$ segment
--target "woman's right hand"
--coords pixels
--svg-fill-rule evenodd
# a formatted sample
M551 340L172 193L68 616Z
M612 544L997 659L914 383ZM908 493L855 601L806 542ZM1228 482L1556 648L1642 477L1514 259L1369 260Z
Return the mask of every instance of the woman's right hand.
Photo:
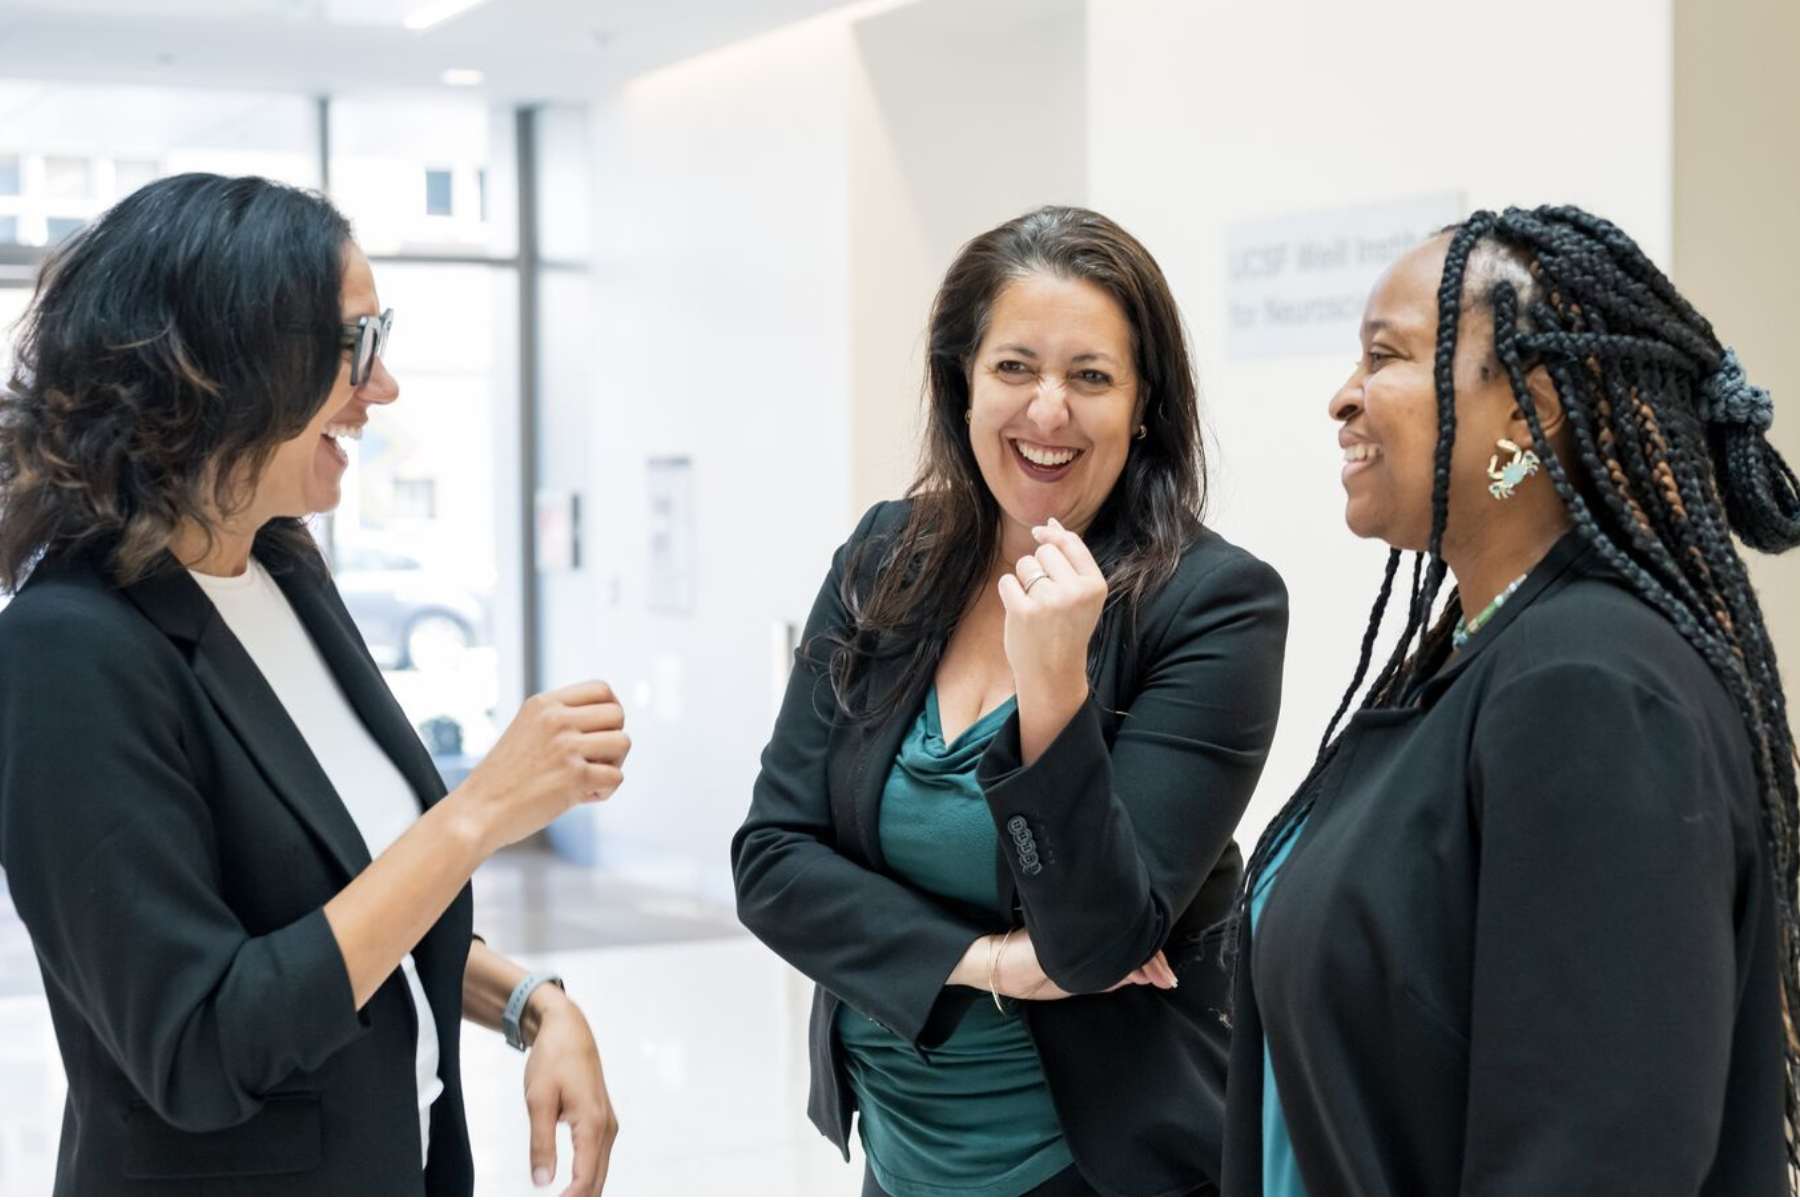
M590 681L529 697L496 744L455 793L459 801L475 822L486 854L529 837L578 804L608 799L623 782L622 767L630 748L622 706L606 682Z
M357 1009L367 1003L407 953L426 935L482 862L499 849L530 836L581 802L607 799L622 782L621 766L630 749L622 708L606 683L589 682L530 697L483 761L460 786L431 808L324 907L324 914L342 954Z

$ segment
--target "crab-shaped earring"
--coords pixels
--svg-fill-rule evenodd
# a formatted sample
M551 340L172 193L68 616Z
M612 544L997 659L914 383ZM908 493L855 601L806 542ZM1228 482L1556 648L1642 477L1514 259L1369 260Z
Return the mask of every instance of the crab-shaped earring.
M1501 451L1511 454L1511 459L1503 467L1500 463L1500 454L1491 455L1488 473L1492 481L1489 489L1494 498L1502 501L1510 499L1519 485L1539 470L1540 460L1534 451L1522 448L1509 439L1499 439L1497 443Z

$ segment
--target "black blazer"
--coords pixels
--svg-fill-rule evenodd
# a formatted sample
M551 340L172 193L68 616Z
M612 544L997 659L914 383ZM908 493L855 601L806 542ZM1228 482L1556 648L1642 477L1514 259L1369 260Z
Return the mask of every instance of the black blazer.
M1105 1192L1183 1194L1217 1184L1228 1034L1221 1019L1228 985L1206 931L1227 912L1242 869L1232 834L1258 779L1275 729L1287 619L1285 589L1273 569L1207 531L1187 550L1172 581L1145 604L1133 630L1114 612L1097 632L1098 664L1089 701L1035 764L1021 768L1016 715L997 735L978 770L1000 837L995 866L1005 907L1030 931L1047 974L1066 991L1098 993L1165 948L1182 985L1169 993L1144 986L1020 1007L1038 1049L1066 1140L1084 1177ZM848 553L866 539L892 537L909 510L900 502L873 508L838 554L815 603L733 857L741 921L817 984L811 1027L812 1092L808 1115L844 1151L854 1099L833 1027L838 1004L847 1003L927 1051L947 1037L979 992L943 983L974 938L997 931L992 920L915 889L886 874L876 830L880 795L901 741L931 682L922 677L886 720L856 723L839 717L823 669L820 633L847 625L839 589ZM877 660L864 685L878 695L895 681L902 656Z
M415 1014L399 970L359 1012L322 906L371 861L354 822L273 691L195 582L170 559L155 577L121 591L93 561L41 565L0 618L0 864L37 953L69 1084L55 1181L58 1193L470 1193L474 1181L458 1070L462 979L471 938L471 892L466 888L413 952L436 1021L444 1092L431 1109L430 1164L422 1171L418 1141ZM353 707L427 807L445 794L441 781L322 569L275 576Z
M1735 706L1703 660L1667 622L1568 535L1489 624L1421 688L1416 704L1359 712L1340 743L1304 829L1276 879L1238 972L1224 1185L1233 1194L1260 1194L1265 1031L1295 1157L1310 1194L1785 1194L1782 1042L1775 901L1748 741Z

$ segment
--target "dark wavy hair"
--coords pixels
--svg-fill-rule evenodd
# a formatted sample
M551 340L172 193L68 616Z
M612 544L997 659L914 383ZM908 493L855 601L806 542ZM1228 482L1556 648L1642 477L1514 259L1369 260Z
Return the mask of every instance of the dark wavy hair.
M913 503L905 526L892 539L869 539L854 553L842 576L841 597L852 622L848 631L827 631L831 683L840 711L870 715L889 710L929 668L993 565L1000 546L1000 509L982 476L967 432L971 367L1000 292L1014 280L1040 274L1095 284L1118 302L1131 328L1143 439L1133 440L1121 475L1084 537L1109 580L1108 608L1121 607L1129 614L1173 575L1183 551L1199 533L1205 500L1205 468L1197 389L1179 309L1160 267L1144 247L1116 223L1089 209L1050 206L1022 215L970 240L951 264L931 309L924 391L928 423L916 476L906 495ZM872 655L903 647L909 660L888 695L851 699ZM879 555L872 587L862 588L869 553Z
M260 178L191 173L158 180L134 192L60 247L46 263L18 334L14 377L0 400L0 590L17 591L40 558L101 554L121 586L152 573L176 530L189 521L213 535L219 518L235 512L279 445L303 432L326 401L340 368L341 289L349 222L322 196ZM270 521L257 535L257 551L273 569L322 564L317 547L299 519Z
M1406 630L1362 700L1362 707L1395 706L1446 660L1459 607L1454 589L1436 621L1431 617L1448 568L1442 558L1455 427L1453 371L1462 309L1491 316L1495 357L1533 434L1533 445L1582 540L1703 657L1730 695L1748 733L1777 900L1783 1011L1790 1025L1780 1048L1786 1064L1787 1146L1792 1191L1800 1126L1800 1043L1795 1042L1791 1014L1800 1012L1800 802L1796 748L1775 653L1759 601L1731 535L1770 555L1800 546L1800 480L1765 437L1775 416L1769 391L1750 385L1735 354L1628 235L1610 223L1572 206L1480 212L1452 228L1440 285L1434 368L1439 421L1429 552L1414 558ZM1271 858L1312 809L1320 777L1338 749L1334 733L1365 677L1402 553L1394 550L1365 631L1355 675L1327 727L1311 772L1262 836L1248 865L1232 920L1242 929L1249 897ZM1549 373L1573 431L1574 461L1562 463L1551 450L1527 388L1527 373L1540 365Z

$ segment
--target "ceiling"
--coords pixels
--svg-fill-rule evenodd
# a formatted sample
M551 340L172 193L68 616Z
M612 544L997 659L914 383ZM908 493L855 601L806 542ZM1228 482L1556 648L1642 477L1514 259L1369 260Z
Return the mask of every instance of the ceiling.
M0 77L289 91L338 95L417 87L440 88L447 68L476 68L486 77L478 92L499 101L562 100L594 96L629 77L848 3L838 0L475 0L291 0L0 0ZM408 24L463 7L427 29L408 28Z

